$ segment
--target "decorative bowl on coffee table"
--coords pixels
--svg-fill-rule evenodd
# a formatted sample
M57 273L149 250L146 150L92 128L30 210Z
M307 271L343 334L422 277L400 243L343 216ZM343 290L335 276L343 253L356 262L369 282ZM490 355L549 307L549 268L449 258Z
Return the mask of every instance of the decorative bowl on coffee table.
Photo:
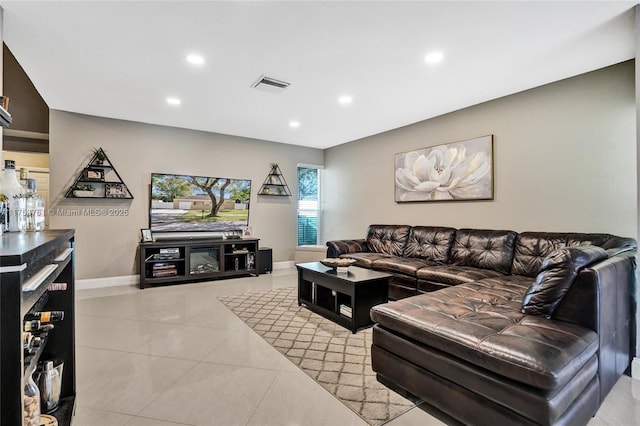
M356 263L356 259L342 258L326 258L320 261L320 263L325 266L333 269L339 272L347 272L347 268L352 265Z

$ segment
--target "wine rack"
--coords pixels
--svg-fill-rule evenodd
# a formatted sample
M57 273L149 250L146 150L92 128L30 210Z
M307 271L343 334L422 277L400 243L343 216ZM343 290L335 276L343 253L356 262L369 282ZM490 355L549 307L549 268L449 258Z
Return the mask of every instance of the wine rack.
M0 387L0 416L3 426L19 426L23 424L23 385L26 381L25 372L33 370L39 360L50 359L61 360L64 364L59 407L51 414L57 419L60 426L70 426L74 410L76 391L75 368L75 310L74 295L75 287L74 264L74 230L51 230L32 233L6 233L0 236L0 279L3 283L0 287ZM44 310L64 311L64 319L55 323L55 328L41 335L42 341L38 349L26 355L23 350L23 326L26 313ZM51 283L66 283L66 289L57 291L47 291Z

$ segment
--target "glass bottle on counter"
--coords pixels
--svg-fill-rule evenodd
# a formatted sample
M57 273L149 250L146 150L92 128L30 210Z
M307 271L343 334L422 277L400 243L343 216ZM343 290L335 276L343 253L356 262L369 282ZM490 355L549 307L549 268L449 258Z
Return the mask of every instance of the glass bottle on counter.
M7 231L12 232L25 230L26 226L25 215L25 205L24 190L20 184L16 175L15 166L15 161L11 160L5 160L5 168L2 183L2 187L1 192L8 198L7 203L8 207L7 214Z
M25 194L26 228L27 231L40 231L44 230L45 221L44 220L44 200L37 192L36 187L37 183L36 179L27 179L28 190Z
M20 168L19 178L19 182L25 191L27 191L28 187L28 170L25 168Z

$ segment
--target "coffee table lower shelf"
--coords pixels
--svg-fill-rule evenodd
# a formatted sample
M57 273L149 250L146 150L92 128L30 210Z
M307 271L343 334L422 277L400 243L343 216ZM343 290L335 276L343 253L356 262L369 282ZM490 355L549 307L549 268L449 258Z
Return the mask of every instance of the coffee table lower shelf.
M365 324L359 325L354 322L353 319L341 314L337 313L333 310L328 309L318 305L314 304L310 301L302 299L298 299L299 306L303 306L308 309L348 329L352 330L354 334L357 330L357 329L371 325L371 321L367 321Z
M340 273L317 262L296 264L298 271L298 304L356 333L358 329L373 325L369 312L372 307L388 301L388 281L392 275L357 267L350 267L348 273ZM341 313L341 308L351 310L351 317Z

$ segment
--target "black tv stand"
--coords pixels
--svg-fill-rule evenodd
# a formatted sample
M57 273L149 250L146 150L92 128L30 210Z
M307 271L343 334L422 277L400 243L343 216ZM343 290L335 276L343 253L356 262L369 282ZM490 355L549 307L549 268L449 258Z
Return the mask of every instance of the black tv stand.
M143 289L149 285L160 284L165 285L170 284L258 275L259 267L258 245L259 239L251 238L222 238L190 239L181 239L140 243L140 288Z

